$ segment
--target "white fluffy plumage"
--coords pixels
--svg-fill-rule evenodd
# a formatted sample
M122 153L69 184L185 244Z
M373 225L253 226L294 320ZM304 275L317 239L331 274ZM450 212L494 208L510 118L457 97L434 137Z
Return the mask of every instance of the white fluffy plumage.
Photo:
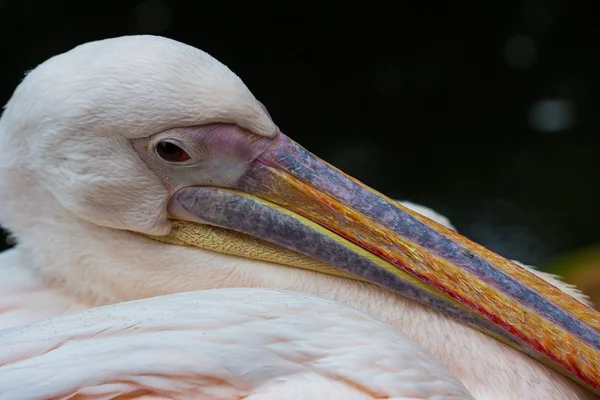
M28 74L7 105L0 121L0 222L11 231L18 245L0 257L0 399L79 398L199 398L223 391L223 398L300 398L300 392L311 398L409 398L413 399L470 398L464 387L477 399L592 399L593 395L543 365L489 337L410 300L367 283L202 250L159 243L132 233L165 234L169 228L166 212L167 191L130 146L129 140L177 127L218 122L236 123L266 137L278 130L245 85L231 71L204 52L168 39L148 36L134 36L89 43L51 59ZM581 294L552 277L538 272L543 278L584 301ZM416 209L442 223L450 222L425 209ZM273 288L297 292L266 291L257 288Z
M407 399L470 398L464 386L424 349L406 336L360 311L320 298L299 293L262 289L220 289L163 296L96 308L43 320L27 326L0 332L0 341L3 350L0 354L0 398L9 400L63 398L73 394L96 399L130 395L185 399L366 399L374 398Z

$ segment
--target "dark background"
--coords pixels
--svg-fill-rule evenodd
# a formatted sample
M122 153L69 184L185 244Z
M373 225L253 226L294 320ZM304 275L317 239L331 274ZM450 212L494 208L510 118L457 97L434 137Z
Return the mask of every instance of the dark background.
M68 3L0 0L1 56L0 103L5 103L25 72L51 56L87 41L129 34L152 33L179 40L207 51L235 71L269 110L281 130L318 155L371 186L395 198L406 199L432 207L449 217L462 233L505 256L549 268L554 261L573 252L581 252L600 244L600 205L599 133L600 25L590 6L565 0L467 1L439 2L427 15L409 5L380 10L383 19L331 16L316 20L299 17L258 17L260 10L229 5L246 18L231 18L226 11L208 11L206 2L183 2L156 0L121 3L117 6L92 2ZM592 266L600 271L600 258Z

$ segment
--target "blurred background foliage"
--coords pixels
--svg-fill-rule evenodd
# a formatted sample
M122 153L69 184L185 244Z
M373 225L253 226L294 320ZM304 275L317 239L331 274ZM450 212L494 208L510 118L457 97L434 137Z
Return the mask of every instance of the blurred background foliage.
M448 216L462 233L505 256L563 275L569 281L581 287L600 304L600 174L599 109L600 63L598 55L600 28L589 2L561 0L525 0L516 2L496 0L438 2L425 15L415 1L383 10L379 19L336 16L316 18L265 15L256 3L230 7L245 18L209 10L204 2L149 0L116 3L102 2L18 1L0 0L1 55L0 103L5 103L25 72L51 56L87 41L129 34L158 34L179 40L209 52L237 73L269 110L280 129L318 155L387 195L424 204Z

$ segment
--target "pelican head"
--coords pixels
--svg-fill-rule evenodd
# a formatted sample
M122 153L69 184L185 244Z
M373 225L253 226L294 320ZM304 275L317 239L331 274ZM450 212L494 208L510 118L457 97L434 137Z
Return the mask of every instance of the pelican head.
M189 267L182 259L204 254L203 264L215 265L240 256L267 261L274 274L281 264L372 283L424 304L500 340L555 369L591 390L600 391L600 319L596 312L521 267L472 242L453 231L397 203L324 162L281 133L266 110L234 73L204 52L169 39L147 36L132 36L87 43L43 63L27 75L7 105L0 123L0 221L12 232L21 247L28 249L26 262L48 278L63 282L75 279L95 296L121 300L166 291L231 285L234 274L266 287L270 277L252 272L252 263L217 274ZM160 268L148 260L146 274L136 276L128 266L158 244L162 252ZM121 259L124 266L98 267L103 251ZM86 250L76 248L85 230L90 244ZM71 240L69 260L61 253ZM127 246L135 239L138 253ZM35 252L44 242L45 252Z

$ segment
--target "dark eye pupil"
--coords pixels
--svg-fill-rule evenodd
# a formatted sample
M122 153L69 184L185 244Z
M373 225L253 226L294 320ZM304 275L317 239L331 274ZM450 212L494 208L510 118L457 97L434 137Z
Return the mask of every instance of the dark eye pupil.
M159 142L156 147L157 152L159 156L163 159L167 161L174 162L181 162L190 159L190 156L182 149L178 146L170 142Z

